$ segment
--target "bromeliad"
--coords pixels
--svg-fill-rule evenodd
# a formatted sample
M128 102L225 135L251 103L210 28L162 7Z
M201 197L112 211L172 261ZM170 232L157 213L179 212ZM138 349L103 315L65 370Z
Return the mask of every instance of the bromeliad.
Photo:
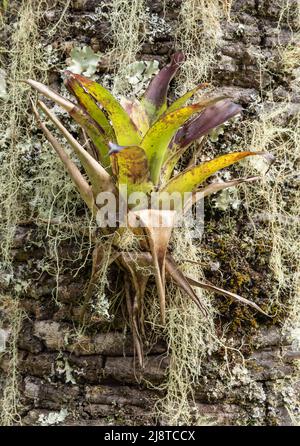
M69 71L65 71L65 85L77 100L76 104L64 98L46 86L34 80L27 80L28 84L42 95L58 104L82 127L90 142L87 148L82 147L46 105L39 99L37 105L67 140L80 162L85 172L85 177L41 119L36 106L32 103L34 114L40 127L60 158L84 201L95 218L99 209L97 197L103 192L109 192L119 199L126 200L121 191L125 185L128 193L144 193L148 198L153 191L163 200L166 194L176 193L183 197L185 193L191 193L190 203L185 209L190 208L198 199L197 192L202 191L201 196L206 196L226 188L245 182L254 181L259 177L237 179L226 182L203 184L212 174L247 157L261 155L270 160L271 156L265 153L249 151L231 152L197 165L190 165L186 170L174 175L174 168L191 144L213 129L241 112L241 107L224 96L210 97L202 96L197 103L187 103L208 84L201 84L188 92L168 106L167 94L169 85L184 59L183 53L176 53L168 64L154 77L141 100L123 99L119 102L108 90L94 81ZM143 360L143 340L144 336L143 311L144 296L150 274L154 274L159 298L162 325L166 323L165 306L165 279L171 280L178 285L205 315L206 309L193 287L200 287L211 290L247 304L264 313L256 304L235 294L185 276L176 264L168 249L177 210L175 206L168 209L152 208L148 204L140 210L129 208L126 214L126 220L130 229L137 237L139 249L125 252L115 242L110 262L116 262L125 273L125 285L126 301L134 343L134 349L142 366ZM82 319L92 296L103 259L103 247L98 243L94 249L92 273L82 310ZM102 229L106 233L122 235L124 228L119 222L113 227ZM138 228L132 222L138 219L141 224Z

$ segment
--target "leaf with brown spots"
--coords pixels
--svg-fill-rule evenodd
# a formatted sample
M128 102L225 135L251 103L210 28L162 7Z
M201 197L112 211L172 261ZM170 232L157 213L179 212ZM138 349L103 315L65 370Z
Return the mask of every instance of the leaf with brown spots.
M130 117L137 128L144 137L145 134L149 128L149 122L148 117L144 108L141 104L137 99L132 99L122 98L120 102L122 106L127 113Z
M141 139L141 136L131 119L116 98L107 90L103 86L92 80L80 75L69 72L68 83L69 88L74 88L74 85L78 85L106 111L111 122L117 139L117 143L122 145L139 144Z
M66 70L64 72L65 78L64 83L67 88L71 94L75 96L78 102L87 112L103 129L107 136L108 140L115 140L115 136L114 131L109 121L95 100L83 87L72 72Z
M105 167L110 167L106 162L110 160L107 156L108 148L108 138L102 127L89 115L85 109L64 98L53 90L39 82L29 79L26 82L41 94L46 97L52 100L61 107L68 112L71 117L85 130L99 153L102 165Z
M151 191L153 189L153 185L150 179L147 157L143 149L138 146L119 146L113 143L109 143L110 149L111 161L113 172L117 179L119 185L126 185L128 195L133 192L142 192L146 193Z
M162 190L162 192L166 192L170 193L177 192L183 194L186 192L192 192L209 177L220 170L233 164L249 156L264 156L268 162L273 162L274 157L267 152L257 152L245 151L243 152L234 152L226 154L185 170L170 180Z
M167 113L162 116L152 125L144 137L141 143L141 147L145 150L147 156L150 164L150 168L151 178L154 184L158 184L162 165L165 159L168 147L171 140L174 135L183 124L193 115L203 110L207 107L225 98L224 96L220 97L205 99L200 102L177 109L171 113Z

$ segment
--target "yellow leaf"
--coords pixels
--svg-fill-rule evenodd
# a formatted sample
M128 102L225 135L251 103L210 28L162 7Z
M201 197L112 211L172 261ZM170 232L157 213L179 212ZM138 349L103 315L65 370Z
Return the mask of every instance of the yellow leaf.
M208 87L209 84L207 83L203 83L201 84L200 84L196 87L192 89L187 92L182 96L173 102L168 108L168 113L169 113L178 109L185 105L188 100L199 90Z
M73 79L73 74L69 71L65 71L64 73L66 77L64 82L66 86L74 96L75 96L79 103L98 124L99 124L106 134L108 140L113 141L115 140L115 135L112 127L104 113L93 98L89 95L76 79L77 78Z
M126 185L128 195L133 192L142 192L147 193L153 189L153 185L150 179L147 157L143 149L138 146L130 146L124 147L111 143L110 146L111 161L113 172L117 178L119 186L122 185Z
M64 136L70 144L84 168L91 183L94 195L96 197L98 193L105 191L110 191L115 192L115 187L111 177L105 169L88 153L68 131L59 120L47 107L42 101L38 101L39 106L56 127Z
M149 130L149 120L146 112L144 108L141 104L137 99L133 100L125 99L127 98L122 98L120 102L122 106L127 113L130 117L137 128L144 137L145 133Z
M57 93L41 83L30 79L26 81L31 87L35 88L38 92L54 101L56 103L69 113L72 118L84 129L85 129L88 135L97 149L100 155L101 162L104 167L109 167L109 157L107 156L108 150L108 142L107 137L104 131L100 125L80 106L76 105L70 101L64 98Z
M235 152L224 155L203 163L197 166L187 169L170 180L161 191L170 193L177 192L182 194L193 191L210 176L218 171L239 161L248 156L265 155L265 153L259 152L243 151L245 152Z
M78 82L86 92L90 95L106 110L111 121L116 135L118 145L132 145L139 144L141 140L141 136L131 119L121 105L113 95L101 85L83 76L72 73L68 81L71 87L73 82Z
M210 105L224 98L223 96L211 99L206 99L198 103L178 109L170 113L166 113L157 120L147 132L140 145L145 151L149 161L151 177L154 184L159 184L161 167L165 158L169 143L176 132L193 114L198 113Z

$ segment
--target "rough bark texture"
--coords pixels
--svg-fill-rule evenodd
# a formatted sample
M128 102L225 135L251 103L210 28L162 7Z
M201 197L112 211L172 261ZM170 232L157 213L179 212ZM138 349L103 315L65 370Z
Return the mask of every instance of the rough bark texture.
M57 278L39 270L37 264L47 250L47 240L41 227L27 223L18 225L12 250L15 279L28 284L19 293L20 303L26 312L18 342L20 392L22 405L20 413L23 424L62 424L73 425L141 424L158 422L153 417L154 402L159 394L145 385L143 378L154 384L162 383L168 362L164 341L154 346L148 355L144 373L135 367L130 337L122 332L121 314L113 329L107 324L96 323L86 334L74 333L74 321L78 320L78 310L90 269L90 259L75 278L67 270ZM228 390L222 376L209 363L204 367L202 383L196 391L196 402L201 415L214 419L217 424L275 424L284 425L292 423L289 411L289 392L300 396L296 385L292 385L298 374L289 340L281 334L282 319L271 322L262 317L252 321L239 313L239 307L224 304L221 322L242 319L231 329L238 342L245 332L244 352L248 373L244 376L236 369L236 383ZM292 102L288 114L295 115L300 98L298 90L292 88L292 78L281 72L277 60L279 43L289 42L297 22L284 18L279 32L277 27L282 4L265 0L235 0L231 12L232 21L222 20L223 37L218 50L213 74L214 84L231 92L246 110L245 117L253 116L251 104L271 86L274 100L279 102L290 95ZM247 258L243 258L245 250L237 219L232 231L228 230L230 242L222 241L217 229L218 214L212 212L210 229L204 238L204 243L216 252L222 263L227 247L239 265L239 275L230 270L225 271L223 278L228 288L245 294L244 281L250 298L254 288L259 289L260 297L257 303L263 303L272 285L268 280L267 253L263 251L256 257L256 246ZM58 49L58 56L62 62L74 45L83 44L90 46L96 51L103 51L110 47L109 22L97 18L97 1L91 0L81 1L72 1L65 17L68 23L68 33L57 30L50 43ZM173 34L162 33L150 40L145 39L140 56L142 60L155 59L165 62L175 49ZM80 261L71 240L60 245L58 255L72 263L71 272ZM172 27L176 23L181 1L165 1L167 23ZM43 28L53 26L62 10L50 9L44 17ZM163 16L163 3L152 0L149 4L150 12ZM1 381L4 387L8 360L5 354L0 357ZM54 69L50 74L51 85L55 87L61 83L58 71ZM0 276L1 291L7 295L12 291L5 278ZM269 67L261 79L259 54ZM1 334L10 333L10 327L4 324ZM222 352L210 361L222 361ZM102 60L99 70L109 71ZM113 283L117 272L113 270L110 274ZM207 270L210 280L215 281L212 272ZM9 38L10 30L6 28L4 37ZM297 6L291 0L290 10ZM252 279L248 287L247 276ZM11 27L15 20L11 15ZM3 320L7 317L3 309Z

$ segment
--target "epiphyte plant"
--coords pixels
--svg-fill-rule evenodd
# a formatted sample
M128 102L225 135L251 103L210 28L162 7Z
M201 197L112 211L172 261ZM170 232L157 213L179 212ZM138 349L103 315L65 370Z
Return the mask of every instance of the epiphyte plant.
M104 192L109 192L119 199L124 185L130 194L138 192L148 196L155 191L164 203L166 195L176 193L183 197L187 193L191 194L190 204L185 209L193 205L198 199L243 182L255 181L258 177L242 178L224 182L203 183L213 174L249 156L264 156L269 162L273 157L266 152L244 151L227 153L196 165L191 162L188 168L174 175L174 167L193 142L200 139L210 131L241 112L241 107L225 96L209 97L202 95L197 103L190 103L193 97L208 85L203 83L168 105L167 95L170 82L184 60L183 53L177 52L172 57L170 63L155 75L141 99L123 99L119 102L111 93L98 83L85 77L68 71L64 73L66 88L75 96L77 103L73 103L39 82L30 79L26 82L41 94L63 108L81 126L90 143L84 147L77 141L43 101L38 100L36 105L32 102L33 111L40 128L60 158L84 201L95 218L99 210L97 197ZM126 215L128 226L136 238L136 248L123 250L118 242L124 233L124 226L117 223L114 227L103 228L103 232L113 238L110 262L114 262L124 271L126 303L133 339L134 350L142 367L143 362L144 316L144 297L150 275L154 275L160 304L161 324L166 324L166 296L165 288L166 280L170 280L182 289L204 315L208 312L193 287L201 287L224 295L248 305L265 314L261 308L252 302L235 294L185 276L175 262L168 247L177 210L175 205L171 208L152 208L147 205L141 209L128 209ZM91 277L82 307L82 319L96 288L97 280L104 256L101 240L95 244ZM85 171L84 176L58 140L41 119L37 107L41 110L61 133L70 145ZM130 222L137 218L141 224L138 228Z

